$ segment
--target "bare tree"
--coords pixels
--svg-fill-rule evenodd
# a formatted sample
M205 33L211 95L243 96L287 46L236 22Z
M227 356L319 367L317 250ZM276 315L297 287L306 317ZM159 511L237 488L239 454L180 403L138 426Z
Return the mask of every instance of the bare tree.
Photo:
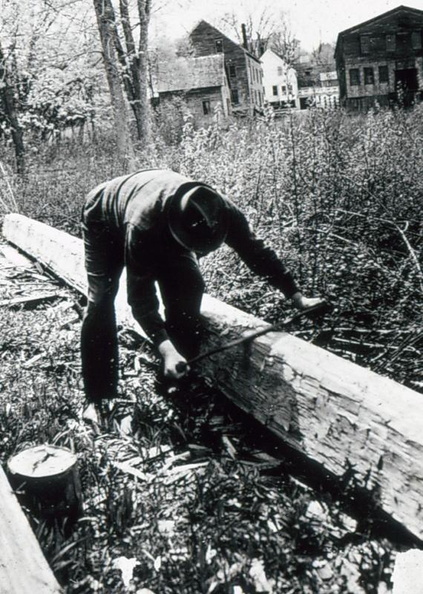
M110 0L93 0L96 15L103 54L103 58L110 94L115 124L116 136L119 154L125 160L132 159L133 153L133 148L130 134L128 113L123 90L120 78L116 46L117 46L117 39L114 9Z
M300 42L295 36L287 22L282 19L281 20L278 27L270 36L268 40L267 46L277 54L290 66L297 60L300 48Z
M137 21L134 26L131 21L134 19L129 0L119 0L117 12L114 7L111 0L94 0L97 17L101 14L103 33L99 34L105 36L107 23L107 38L114 48L107 47L109 67L108 79L110 88L110 62L114 59L114 83L122 80L127 99L132 110L136 125L137 137L140 141L147 142L150 134L150 119L148 93L148 38L151 12L151 0L137 0ZM138 44L134 35L134 30L138 31ZM103 50L105 56L104 44L102 40ZM115 95L117 90L113 86Z
M320 43L318 47L312 51L311 60L321 72L328 72L336 70L336 64L334 56L335 48L335 44L331 43Z
M233 11L222 16L219 22L221 28L257 57L259 57L269 48L279 55L290 65L295 61L299 51L299 42L293 33L285 13L281 11L277 16L269 7L265 7L259 11L251 12L246 12L241 19L239 15Z
M150 133L150 120L148 94L148 54L149 26L151 14L151 0L137 0L139 37L137 46L133 33L133 28L131 21L128 0L119 0L120 18L123 36L123 41L121 41L118 28L115 28L117 53L123 70L123 77L126 93L136 121L138 140L148 141Z
M218 26L232 38L250 52L258 58L266 48L267 40L275 30L275 19L273 13L267 8L265 8L255 15L248 11L241 17L234 11L226 13L219 19Z

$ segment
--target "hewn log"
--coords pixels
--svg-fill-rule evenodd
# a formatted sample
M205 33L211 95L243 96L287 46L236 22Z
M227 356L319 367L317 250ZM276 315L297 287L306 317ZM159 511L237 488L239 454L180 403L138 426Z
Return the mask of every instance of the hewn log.
M410 389L285 333L270 333L247 345L204 359L199 366L203 374L208 377L238 406L252 415L286 443L323 467L335 477L348 479L351 485L369 491L378 505L417 537L423 540L423 432L421 426L423 415L423 397ZM65 234L18 215L7 215L3 232L7 239L44 263L73 286L83 288L84 276L81 243ZM205 349L241 335L246 330L260 327L264 322L206 295L202 310L206 326ZM119 318L134 327L125 302L123 289L117 302Z
M0 466L0 593L5 594L58 594L62 591L40 549L38 543L3 471Z

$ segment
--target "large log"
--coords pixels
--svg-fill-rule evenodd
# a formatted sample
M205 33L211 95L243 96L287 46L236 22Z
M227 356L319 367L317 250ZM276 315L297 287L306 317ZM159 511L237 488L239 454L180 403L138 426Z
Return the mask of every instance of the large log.
M43 555L33 532L15 496L1 467L0 469L0 594L58 594L62 591Z
M423 539L423 397L410 389L285 333L274 332L256 339L253 343L204 359L199 366L203 374L208 377L239 407L253 416L287 444L321 466L336 478L348 480L351 486L364 489L371 494L375 504L404 526L419 539ZM64 233L18 215L7 215L3 230L5 238L45 264L73 286L81 290L85 289L82 243ZM202 310L206 325L205 349L241 335L244 331L264 325L263 321L205 295ZM122 322L136 328L126 305L123 286L117 300L118 315Z

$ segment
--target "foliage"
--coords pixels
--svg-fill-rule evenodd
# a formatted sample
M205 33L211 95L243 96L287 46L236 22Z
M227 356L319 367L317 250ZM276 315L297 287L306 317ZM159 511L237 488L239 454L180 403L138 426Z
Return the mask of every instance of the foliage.
M33 139L51 140L58 136L67 128L72 129L92 120L94 105L94 88L99 95L102 86L101 76L94 66L93 54L96 50L92 34L87 26L90 20L87 16L87 1L79 0L79 11L69 12L62 3L56 2L46 4L27 2L8 2L3 21L2 37L4 41L6 63L10 72L17 107L19 123L26 135ZM1 119L1 132L8 138L10 134L10 127L7 119Z

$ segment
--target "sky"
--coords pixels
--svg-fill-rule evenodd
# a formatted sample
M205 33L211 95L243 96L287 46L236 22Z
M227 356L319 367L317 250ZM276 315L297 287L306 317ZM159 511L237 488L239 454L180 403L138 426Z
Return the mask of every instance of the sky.
M214 25L218 24L218 19L226 12L234 12L239 18L239 23L243 22L248 15L255 15L256 19L265 10L276 15L282 11L286 14L291 30L301 43L301 47L306 51L310 51L318 46L320 42L335 42L339 32L393 9L402 4L409 7L423 10L423 0L364 0L168 0L156 14L152 22L153 35L162 35L174 38L181 37L192 29L199 20L203 19Z

